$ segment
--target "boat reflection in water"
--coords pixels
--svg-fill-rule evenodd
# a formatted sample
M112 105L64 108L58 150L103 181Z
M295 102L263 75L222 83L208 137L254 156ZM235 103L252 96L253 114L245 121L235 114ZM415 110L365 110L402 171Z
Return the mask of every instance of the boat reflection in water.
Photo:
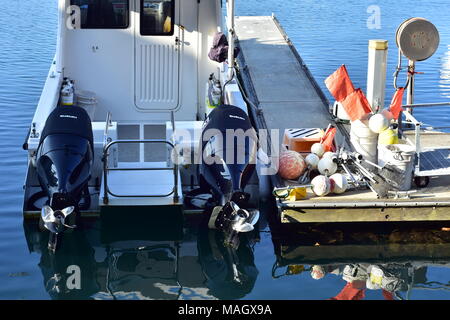
M144 228L146 232L140 233L130 228L134 232L124 232L123 222L120 231L110 229L96 220L83 220L83 226L66 235L61 245L61 249L54 254L47 250L48 233L39 232L37 224L29 223L24 224L25 233L30 251L41 255L39 266L43 274L45 288L52 299L215 299L237 299L245 297L252 290L258 274L254 261L253 248L254 239L258 236L256 232L242 235L240 247L236 250L224 246L223 233L209 230L184 229L173 232L156 227L151 230ZM140 220L140 225L146 225L145 221Z
M43 275L45 288L52 299L235 299L248 298L259 276L253 253L267 252L270 237L263 236L259 244L259 232L242 234L239 248L235 250L224 245L223 233L200 227L189 227L176 231L161 228L141 219L139 225L143 230L134 229L115 223L113 228L105 221L83 219L83 225L62 237L61 249L54 254L47 249L48 234L39 232L36 224L25 224L25 232L30 251L40 255L39 266ZM450 232L440 226L403 226L371 224L367 225L306 227L280 232L273 230L271 234L276 260L272 270L272 277L285 283L288 295L274 294L267 299L293 298L292 293L298 292L298 297L324 299L418 299L427 290L426 297L435 292L440 296L444 290L450 292L450 279L445 279L439 269L450 267ZM300 279L301 286L289 279Z
M375 299L398 300L410 299L413 290L450 290L450 282L439 277L440 281L432 281L427 278L431 268L450 268L450 230L441 226L430 226L425 228L407 227L400 229L393 226L388 227L381 225L378 231L376 226L370 226L357 232L354 226L352 230L338 229L315 229L303 230L297 233L295 241L274 237L273 241L277 258L272 270L272 277L278 279L283 277L294 276L308 272L312 279L323 281L332 277L337 277L344 280L341 288L336 292L330 292L329 300L363 300L370 292L370 297Z

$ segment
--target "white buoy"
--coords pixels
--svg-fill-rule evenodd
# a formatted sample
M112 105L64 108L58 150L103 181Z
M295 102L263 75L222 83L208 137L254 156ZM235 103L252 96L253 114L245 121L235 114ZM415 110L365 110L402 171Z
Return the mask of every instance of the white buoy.
M318 169L321 174L326 176L330 176L337 172L337 168L338 168L336 163L334 162L332 158L323 158L319 161L318 165Z
M337 154L333 152L329 151L327 152L325 152L322 157L323 158L328 158L333 159L337 157Z
M329 194L331 190L331 183L329 178L325 176L321 175L319 175L314 178L311 182L312 186L312 190L317 196L321 197L325 196Z
M320 158L322 157L325 151L323 145L320 143L316 143L312 145L311 149L311 153L315 154Z
M305 159L306 162L308 166L312 169L316 169L318 164L320 160L320 159L316 154L310 153Z
M369 119L369 129L375 133L379 133L385 130L389 127L389 122L387 118L382 114L379 113L374 115Z
M347 189L348 187L348 183L347 178L343 175L339 173L334 173L330 178L331 181L332 179L333 190L331 190L332 192L336 194L340 194L344 193Z

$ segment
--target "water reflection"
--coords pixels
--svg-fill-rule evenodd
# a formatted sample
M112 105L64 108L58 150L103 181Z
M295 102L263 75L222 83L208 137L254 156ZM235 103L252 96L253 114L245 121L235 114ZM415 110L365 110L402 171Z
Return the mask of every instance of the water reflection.
M119 237L114 237L115 231L108 229L97 220L83 221L82 227L64 235L59 251L52 255L47 248L48 233L39 232L37 224L26 222L24 228L29 250L40 255L39 266L43 276L43 285L52 299L161 299L169 300L176 299L241 299L251 292L258 276L258 271L254 262L253 248L258 236L256 231L242 237L240 247L236 250L224 246L223 233L204 229L187 228L181 238L166 230L148 230L147 237L131 232L122 232L125 226L121 225L122 231Z
M371 297L378 299L395 300L411 299L412 290L450 290L450 279L444 279L440 276L439 281L428 280L429 270L435 268L450 268L450 233L448 229L437 225L424 228L407 226L400 229L393 226L386 227L381 226L382 230L358 231L341 229L329 230L311 229L297 233L295 241L283 238L274 239L274 245L277 258L272 270L272 277L276 279L307 274L318 283L332 279L343 279L339 292L330 292L328 300L363 300L370 293Z
M385 299L394 300L416 298L426 291L426 297L436 292L440 296L450 290L450 279L444 277L449 273L442 269L450 267L450 232L441 225L420 226L412 225L401 226L382 224L338 226L320 226L285 229L265 229L261 234L257 231L242 235L240 245L237 251L225 246L222 233L209 230L197 223L185 227L183 232L171 232L151 223L140 220L140 226L148 232L137 232L136 223L133 228L118 223L114 229L104 220L82 220L79 228L65 235L59 251L52 255L47 249L48 234L39 232L37 223L25 223L24 227L29 250L40 257L39 265L43 278L43 285L51 299L163 299L167 300L184 299L251 299L258 293L253 291L258 280L258 287L277 287L280 282L289 294L271 292L264 299L296 298L291 294L312 292L310 298L348 300L371 299ZM254 255L272 254L263 239L272 240L275 262L272 269L272 282L268 278L270 271L266 261L257 266ZM298 287L297 277L303 285ZM310 285L312 289L308 290L304 285Z
M439 84L440 90L442 97L449 98L450 96L450 46L448 46L447 50L443 55L441 59L440 77Z

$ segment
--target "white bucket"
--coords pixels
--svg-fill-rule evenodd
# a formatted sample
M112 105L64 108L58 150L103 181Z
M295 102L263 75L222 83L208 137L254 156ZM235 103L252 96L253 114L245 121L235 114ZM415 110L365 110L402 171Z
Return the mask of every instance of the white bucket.
M351 127L350 138L352 145L355 151L362 155L364 159L375 163L377 160L377 154L378 134L371 131L368 125L368 120L356 120L351 123Z
M405 144L394 144L390 145L378 145L378 163L380 166L384 166L388 164L392 165L399 169L399 171L403 172L402 181L397 181L400 186L399 191L407 191L411 189L411 185L414 168L415 159L416 151L415 147Z
M81 90L77 90L76 93L77 101L77 105L82 108L85 109L92 121L94 121L95 111L97 105L97 101L96 94L90 91Z

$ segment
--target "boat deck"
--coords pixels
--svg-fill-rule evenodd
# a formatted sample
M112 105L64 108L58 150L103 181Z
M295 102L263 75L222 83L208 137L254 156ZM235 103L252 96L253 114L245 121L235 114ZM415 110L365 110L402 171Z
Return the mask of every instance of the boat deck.
M242 79L249 98L258 109L252 112L258 129L280 129L278 143L273 135L271 144L281 143L285 128L308 128L317 127L326 128L333 120L329 112L329 103L295 48L274 17L237 17L236 22L236 32L241 53L239 57L239 66ZM388 221L439 221L450 220L450 178L444 175L432 179L428 187L418 190L407 199L378 199L376 194L369 190L347 192L343 195L328 196L321 198L309 194L307 199L293 202L282 201L278 202L280 220L284 223L365 222ZM421 145L423 149L441 147L439 157L448 160L448 150L444 148L450 145L450 134L431 132L421 135ZM338 124L338 144L342 145L343 137L349 137L345 127ZM284 182L276 176L272 176L271 182L274 187L284 187ZM426 162L428 155L424 154L423 168L436 172L436 163L432 166ZM408 133L410 139L414 142L414 131ZM441 154L443 149L447 156Z

